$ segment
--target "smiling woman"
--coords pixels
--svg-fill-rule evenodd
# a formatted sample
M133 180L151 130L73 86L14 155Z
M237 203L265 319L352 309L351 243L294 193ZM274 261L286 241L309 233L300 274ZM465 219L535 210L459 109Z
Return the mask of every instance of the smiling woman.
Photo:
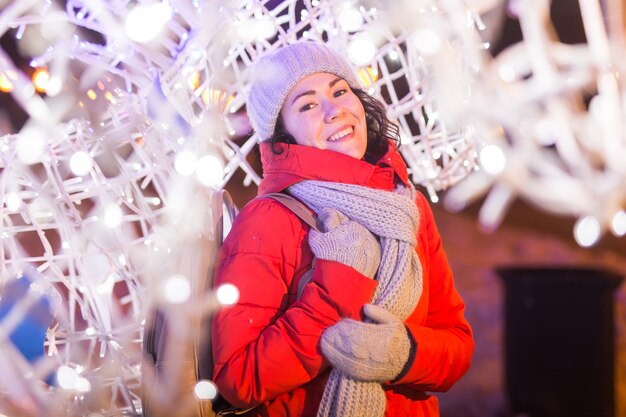
M233 284L241 293L238 303L217 313L212 324L214 380L223 398L249 416L335 416L352 417L439 416L437 399L426 391L445 391L467 371L473 351L472 331L464 316L464 303L454 287L453 277L427 200L409 182L407 169L397 149L398 130L387 118L382 103L361 91L349 64L325 44L301 41L267 54L255 67L247 105L248 115L261 142L261 153L264 175L259 187L260 196L245 206L237 217L219 254L214 285ZM314 230L279 202L262 196L278 192L289 193L304 203L320 219L320 230Z

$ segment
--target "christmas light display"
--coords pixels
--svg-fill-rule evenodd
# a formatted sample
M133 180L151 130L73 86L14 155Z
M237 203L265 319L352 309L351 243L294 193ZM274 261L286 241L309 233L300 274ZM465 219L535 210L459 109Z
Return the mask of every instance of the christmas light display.
M19 131L0 137L1 271L3 283L17 279L30 264L36 268L55 317L46 335L46 356L29 364L8 338L16 322L30 311L27 305L15 310L13 322L0 321L0 358L13 377L0 379L0 413L26 415L138 415L141 411L141 342L144 320L151 308L160 305L193 322L199 315L184 308L208 266L182 249L190 247L210 252L214 246L212 206L215 195L240 168L245 174L244 185L261 180L247 159L257 142L245 120L247 81L252 64L265 52L301 38L323 40L345 53L366 90L386 103L390 117L399 123L403 152L413 181L425 187L434 202L447 187L445 206L458 210L488 192L479 220L487 228L497 227L510 203L519 196L557 214L579 217L574 236L581 245L592 246L606 229L620 236L626 234L626 164L624 68L623 11L619 1L605 1L606 15L620 17L605 26L599 4L593 0L579 0L588 44L566 46L552 36L547 0L510 1L507 7L519 18L525 39L492 58L483 17L502 8L501 1L358 1L302 0L298 1L200 0L140 1L69 0L63 8L47 0L0 1L0 36L13 36L38 74L33 78L0 48L0 94L9 94L29 118ZM204 313L237 299L236 288L207 295ZM195 388L197 398L213 398L215 386L202 380ZM42 382L50 372L57 377L52 386Z

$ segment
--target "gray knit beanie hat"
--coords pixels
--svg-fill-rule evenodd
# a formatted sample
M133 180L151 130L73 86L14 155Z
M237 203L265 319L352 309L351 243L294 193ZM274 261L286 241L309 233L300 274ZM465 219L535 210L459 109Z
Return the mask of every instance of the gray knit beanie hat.
M251 85L247 102L247 112L253 128L260 136L261 140L268 140L274 132L279 115L286 97L292 89L301 79L318 72L324 72L334 74L346 80L350 87L360 87L348 62L325 44L311 41L298 41L298 42L282 47L262 57L255 65L252 72Z

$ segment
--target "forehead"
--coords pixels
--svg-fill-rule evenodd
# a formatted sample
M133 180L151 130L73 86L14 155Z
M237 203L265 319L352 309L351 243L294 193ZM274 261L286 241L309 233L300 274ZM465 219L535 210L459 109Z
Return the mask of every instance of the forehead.
M292 89L289 93L288 97L301 92L311 90L315 91L324 89L329 88L330 84L337 79L343 80L341 78L333 74L322 72L318 72L305 77L298 82Z

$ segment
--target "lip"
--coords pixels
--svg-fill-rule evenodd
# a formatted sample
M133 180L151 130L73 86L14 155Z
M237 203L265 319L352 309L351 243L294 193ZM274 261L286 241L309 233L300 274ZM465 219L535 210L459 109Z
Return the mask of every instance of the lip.
M355 126L348 124L346 124L337 129L327 137L326 141L333 143L340 142L350 139L354 134L355 132ZM352 128L352 132L336 140L332 141L330 139L331 137L340 132L344 130L351 128Z

